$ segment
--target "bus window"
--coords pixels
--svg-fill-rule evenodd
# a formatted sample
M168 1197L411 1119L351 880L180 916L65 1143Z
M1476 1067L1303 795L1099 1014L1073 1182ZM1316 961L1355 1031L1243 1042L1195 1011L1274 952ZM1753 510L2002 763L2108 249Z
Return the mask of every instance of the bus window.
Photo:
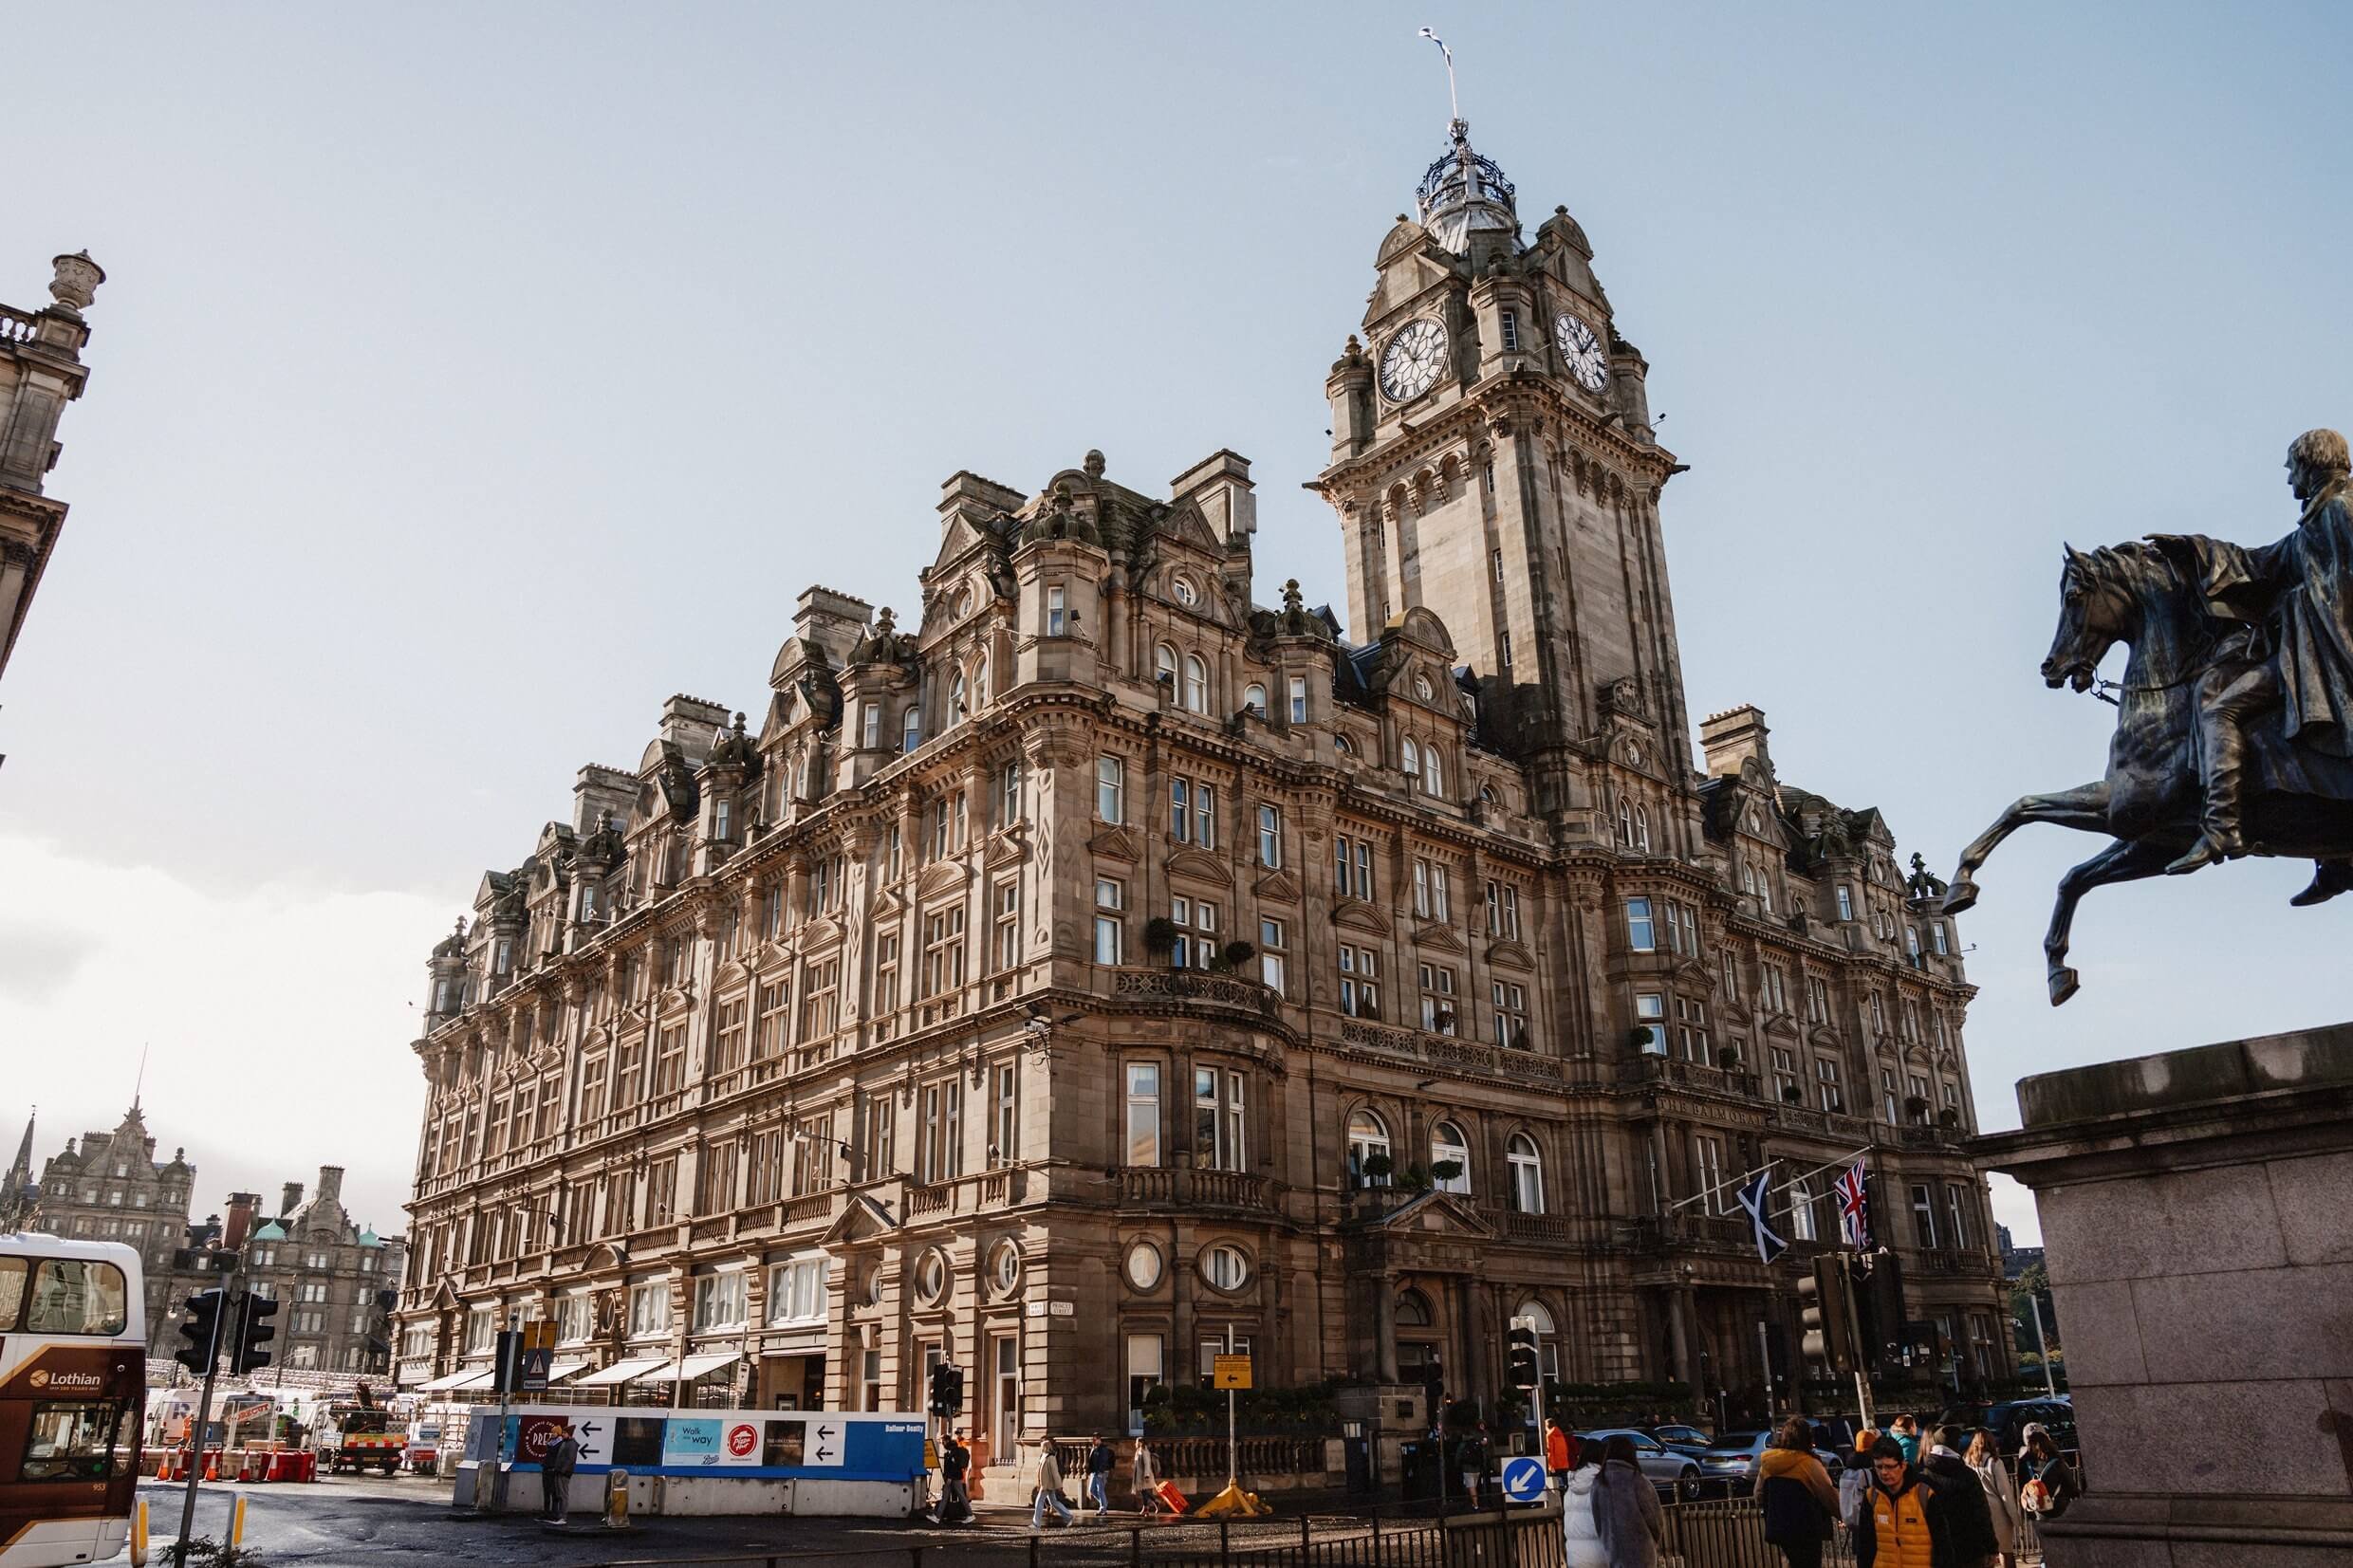
M31 1334L85 1335L96 1336L120 1334L127 1322L125 1282L120 1269L110 1263L74 1259L42 1259L34 1275L25 1332Z
M0 1257L0 1332L12 1330L15 1326L24 1297L28 1269L28 1260L22 1257Z
M115 1439L125 1407L115 1401L39 1402L33 1405L25 1451L18 1476L20 1482L107 1480L112 1472Z

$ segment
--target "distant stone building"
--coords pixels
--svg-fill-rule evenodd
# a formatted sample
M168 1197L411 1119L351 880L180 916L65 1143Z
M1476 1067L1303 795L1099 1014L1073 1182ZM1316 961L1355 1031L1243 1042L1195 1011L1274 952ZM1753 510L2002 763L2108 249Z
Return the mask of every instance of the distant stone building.
M151 1355L178 1348L173 1326L176 1314L176 1253L184 1245L195 1170L180 1148L167 1163L155 1160L156 1139L148 1133L140 1106L136 1101L114 1131L88 1131L44 1164L30 1228L66 1237L122 1242L142 1255Z
M908 623L831 588L805 590L750 722L719 704L674 696L634 766L581 768L568 813L477 886L471 919L430 952L411 1281L401 1309L401 1386L452 1387L485 1371L502 1319L552 1319L560 1381L646 1398L915 1410L934 1362L968 1368L973 1421L1000 1463L1047 1433L1128 1429L1162 1385L1208 1378L1217 1351L1250 1350L1261 1388L1341 1378L1497 1397L1510 1319L1534 1319L1549 1369L1571 1383L1669 1382L1751 1409L1797 1391L1797 1281L1840 1233L1831 1173L1866 1151L1877 1241L1903 1253L1910 1312L1945 1329L1964 1385L2009 1372L1992 1218L1973 1165L1961 947L1924 875L1904 875L1888 822L1784 781L1752 707L1691 723L1658 504L1677 462L1654 440L1640 354L1618 333L1582 228L1561 210L1523 243L1510 187L1461 129L1378 250L1371 305L1330 374L1331 463L1313 483L1339 514L1350 627L1288 585L1254 596L1255 494L1247 460L1217 451L1154 493L1110 480L1100 452L1028 490L954 473ZM1786 1257L1763 1264L1732 1186L1769 1161Z
M384 1237L352 1220L340 1200L343 1168L322 1166L315 1193L306 1202L303 1183L285 1183L276 1214L262 1214L256 1193L232 1192L226 1214L193 1228L177 1264L184 1277L213 1284L233 1267L245 1287L280 1301L270 1376L320 1385L347 1385L355 1378L390 1373L390 1296L401 1283L407 1247L401 1235Z
M91 332L82 314L105 275L84 252L55 257L50 305L34 311L0 304L0 675L5 670L66 515L66 504L43 495L44 480L60 452L55 434L65 403L79 397L88 376L79 357Z

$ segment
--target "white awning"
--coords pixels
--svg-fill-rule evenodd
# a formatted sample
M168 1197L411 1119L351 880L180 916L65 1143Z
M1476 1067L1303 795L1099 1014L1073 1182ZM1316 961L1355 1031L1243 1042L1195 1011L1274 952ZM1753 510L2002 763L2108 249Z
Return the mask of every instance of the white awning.
M491 1376L491 1371L483 1369L464 1368L418 1386L415 1392L431 1393L448 1392L472 1385L478 1380L486 1380Z
M547 1380L551 1385L569 1379L586 1369L590 1364L586 1359L566 1359L553 1362L548 1371Z
M579 1378L576 1386L584 1387L615 1386L634 1381L651 1370L665 1365L664 1357L654 1356L624 1359Z
M656 1370L640 1374L637 1380L655 1382L691 1382L741 1361L740 1351L690 1356L677 1362L666 1362Z

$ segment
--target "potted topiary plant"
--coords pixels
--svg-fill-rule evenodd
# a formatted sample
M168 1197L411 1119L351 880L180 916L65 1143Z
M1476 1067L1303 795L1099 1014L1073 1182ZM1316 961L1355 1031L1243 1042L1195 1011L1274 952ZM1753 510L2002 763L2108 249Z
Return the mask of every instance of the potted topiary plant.
M1178 934L1178 929L1172 919L1165 917L1155 917L1146 923L1144 932L1147 950L1156 953L1163 953L1172 950Z
M1225 945L1216 955L1219 967L1228 969L1238 969L1248 963L1257 952L1256 946L1246 940L1237 940Z
M1936 1117L1937 1125L1947 1129L1955 1129L1958 1127L1960 1119L1957 1109L1948 1106L1939 1111Z
M1781 1098L1787 1103L1793 1105L1803 1104L1804 1095L1802 1090L1796 1083L1785 1084L1781 1092Z
M1430 1168L1431 1176L1438 1183L1450 1183L1457 1179L1463 1174L1464 1167L1461 1161L1454 1159L1435 1161Z
M1741 1060L1740 1053L1736 1048L1727 1046L1719 1049L1717 1053L1717 1065L1727 1071L1734 1071L1739 1068Z
M1395 1171L1394 1161L1388 1153L1377 1152L1366 1156L1362 1164L1365 1175L1371 1181L1385 1185Z
M1915 1121L1925 1121L1930 1109L1930 1102L1926 1098L1916 1095L1907 1098L1903 1103L1907 1113Z

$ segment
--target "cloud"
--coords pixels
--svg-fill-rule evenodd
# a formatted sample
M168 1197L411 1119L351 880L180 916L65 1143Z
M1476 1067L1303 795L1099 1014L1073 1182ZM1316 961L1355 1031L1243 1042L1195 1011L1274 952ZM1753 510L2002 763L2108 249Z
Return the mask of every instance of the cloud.
M413 1165L423 1082L411 1052L426 950L446 921L444 905L404 892L334 890L270 881L231 895L204 892L159 869L83 860L44 840L0 834L0 884L10 903L9 924L0 927L0 1048L11 1090L41 1112L35 1164L87 1130L114 1128L133 1095L142 1049L149 1054L139 1095L160 1157L182 1146L198 1169L193 1213L218 1211L232 1189L274 1195L283 1181L313 1182L323 1163L346 1167L345 1201L357 1219L398 1231Z

